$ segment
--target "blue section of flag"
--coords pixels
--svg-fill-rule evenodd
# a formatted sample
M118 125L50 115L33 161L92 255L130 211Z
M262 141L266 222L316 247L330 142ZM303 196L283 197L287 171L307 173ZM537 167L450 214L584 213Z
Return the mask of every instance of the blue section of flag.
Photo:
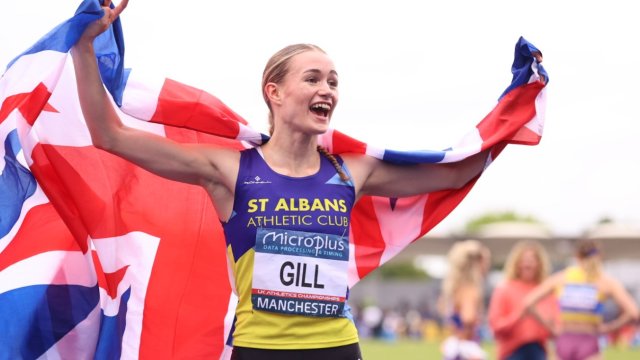
M535 46L522 37L521 36L515 46L514 59L511 70L513 75L512 82L500 96L500 99L515 88L527 84L530 78L533 74L531 67L532 64L535 60L532 54L534 52L540 52ZM545 77L548 84L548 75L540 63L538 65L538 73Z
M118 314L115 316L106 316L102 310L101 326L99 334L100 334L94 359L98 360L107 359L120 359L122 351L122 342L126 325L126 318L128 303L131 293L131 287L122 294Z
M5 164L4 169L0 169L0 201L0 238L4 237L11 229L19 218L23 205L24 201L28 198L33 195L36 189L36 181L30 171L18 162L17 156L21 149L16 129L9 133L4 142L5 154L4 158Z
M124 41L120 19L116 19L110 28L95 39L94 46L102 79L106 87L113 97L116 103L121 106L123 93L128 73L124 68ZM79 39L87 26L104 15L99 0L84 0L77 9L74 16L56 27L28 49L9 63L7 68L11 67L14 62L22 56L48 50L67 53ZM111 8L115 7L111 3Z
M445 156L445 151L419 150L421 151L401 151L385 149L383 157L383 160L386 161L399 164L406 164L429 163L435 163L439 162L443 160Z
M97 285L91 288L77 285L34 285L11 290L0 294L0 345L0 357L8 359L36 359L42 355L57 342L84 320L99 303L99 293Z
M235 325L237 320L237 316L234 316L234 320L233 320L231 328L229 331L226 343L224 344L227 346L232 347L233 345L233 334L235 330Z

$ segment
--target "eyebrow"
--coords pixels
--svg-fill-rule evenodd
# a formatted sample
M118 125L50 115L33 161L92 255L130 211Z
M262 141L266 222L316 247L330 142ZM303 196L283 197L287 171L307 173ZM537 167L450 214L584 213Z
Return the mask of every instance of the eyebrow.
M304 71L303 74L310 73L318 74L322 73L322 71L318 69L311 69ZM334 70L330 70L330 72L329 73L334 75L337 76L338 76L338 73Z

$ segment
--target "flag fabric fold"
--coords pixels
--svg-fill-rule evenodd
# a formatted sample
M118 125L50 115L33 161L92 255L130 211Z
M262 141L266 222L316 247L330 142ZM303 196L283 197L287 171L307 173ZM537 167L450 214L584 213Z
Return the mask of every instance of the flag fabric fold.
M121 159L93 147L78 102L72 61L69 51L86 26L103 15L98 0L84 0L73 17L60 25L9 64L0 81L0 213L0 334L0 358L165 358L226 357L225 345L229 334L236 302L229 279L223 234L211 201L202 188L159 178ZM239 150L264 143L269 137L251 128L248 122L213 95L170 79L141 79L135 71L124 69L124 40L119 20L96 40L96 54L105 86L113 98L113 105L125 124L180 142L210 144ZM545 86L539 79L549 77L531 54L539 50L521 37L516 45L512 80L492 111L455 145L445 150L397 151L375 148L332 129L318 139L332 153L359 153L402 164L454 162L491 148L488 166L507 144L535 145L540 141L544 124ZM350 287L434 227L456 207L474 185L476 178L460 189L395 199L365 196L356 204L351 218L349 277Z

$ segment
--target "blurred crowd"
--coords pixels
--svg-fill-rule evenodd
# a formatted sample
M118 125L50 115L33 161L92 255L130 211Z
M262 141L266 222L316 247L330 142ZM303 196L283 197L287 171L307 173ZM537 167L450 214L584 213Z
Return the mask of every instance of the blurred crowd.
M449 336L450 332L443 318L431 307L426 304L418 307L412 305L408 302L403 302L392 308L381 308L373 303L356 305L352 310L357 328L362 339L375 339L393 342L399 340L412 340L439 343ZM613 346L623 348L637 348L640 352L640 326L632 324L627 324L620 329L600 338L603 346ZM495 340L486 318L479 327L478 336L482 342L492 342ZM612 318L616 315L618 310L614 303L608 302L605 308L605 317Z
M551 273L551 266L545 249L536 241L521 241L512 248L501 272L502 280L492 288L486 279L491 267L491 253L483 243L475 240L466 240L455 243L447 254L448 270L439 287L436 301L425 301L418 306L411 306L409 302L403 302L391 308L381 308L375 303L360 304L353 309L354 319L362 338L374 338L389 341L408 339L441 343L443 359L462 359L485 360L488 356L481 344L494 341L498 360L543 360L556 357L560 359L597 359L607 345L625 348L640 347L640 313L636 301L622 283L605 271L602 264L601 247L598 242L586 239L576 243L574 263Z

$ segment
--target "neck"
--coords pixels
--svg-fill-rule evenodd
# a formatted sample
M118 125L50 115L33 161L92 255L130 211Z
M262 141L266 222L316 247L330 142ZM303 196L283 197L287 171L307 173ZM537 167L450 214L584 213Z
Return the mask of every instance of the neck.
M285 134L275 132L267 143L261 147L266 161L273 170L284 175L298 177L306 176L314 174L319 170L320 164L320 155L317 151L317 135L299 134Z

